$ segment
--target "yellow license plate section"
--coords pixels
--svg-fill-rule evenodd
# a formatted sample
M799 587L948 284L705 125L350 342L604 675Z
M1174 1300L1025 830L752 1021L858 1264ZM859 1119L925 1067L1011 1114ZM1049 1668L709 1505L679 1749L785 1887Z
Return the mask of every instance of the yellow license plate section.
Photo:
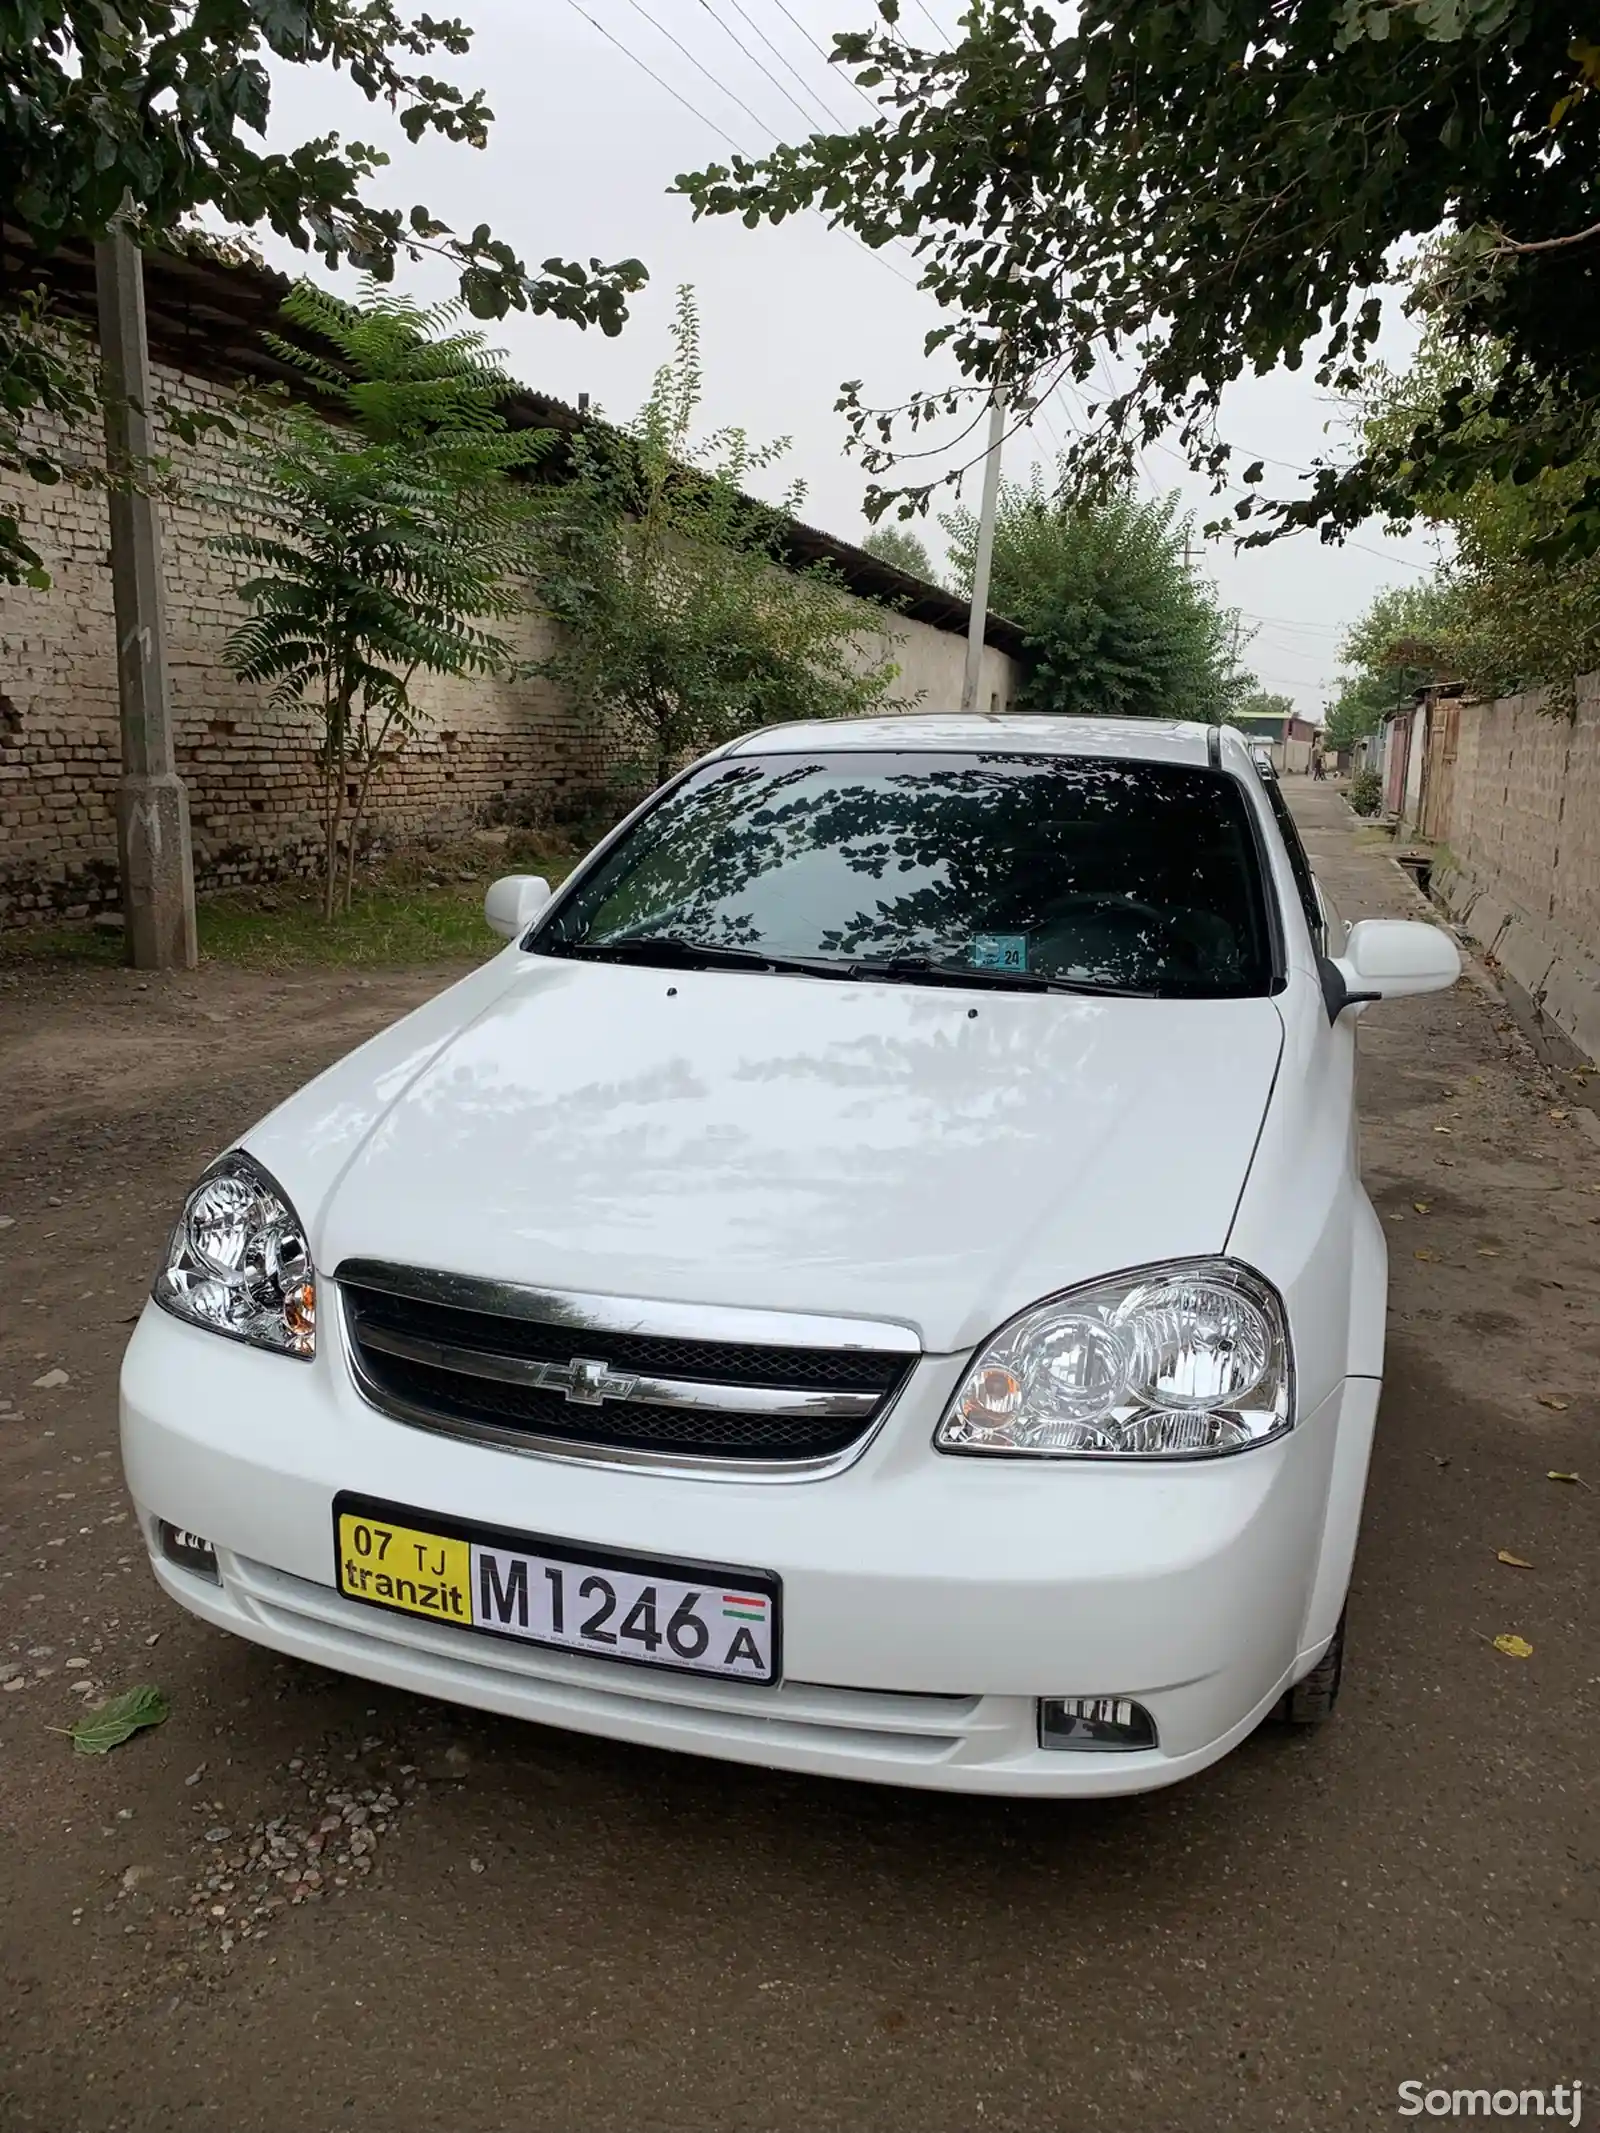
M471 1625L471 1543L418 1530L369 1516L341 1511L338 1520L338 1588L343 1594L430 1619Z

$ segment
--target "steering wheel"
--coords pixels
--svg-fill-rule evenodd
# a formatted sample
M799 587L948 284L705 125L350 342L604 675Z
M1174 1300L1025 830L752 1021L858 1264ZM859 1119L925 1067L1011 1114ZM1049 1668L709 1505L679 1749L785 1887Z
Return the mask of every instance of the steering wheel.
M1075 914L1091 915L1110 931L1130 931L1136 927L1150 927L1158 932L1164 952L1175 955L1185 966L1196 967L1202 958L1200 948L1181 927L1178 913L1110 892L1079 891L1065 895L1048 909L1041 930L1052 933L1070 923Z
M1046 924L1054 924L1077 908L1108 914L1115 918L1134 919L1154 924L1167 931L1173 924L1173 914L1147 903L1108 892L1079 891L1070 893L1051 906L1046 919Z

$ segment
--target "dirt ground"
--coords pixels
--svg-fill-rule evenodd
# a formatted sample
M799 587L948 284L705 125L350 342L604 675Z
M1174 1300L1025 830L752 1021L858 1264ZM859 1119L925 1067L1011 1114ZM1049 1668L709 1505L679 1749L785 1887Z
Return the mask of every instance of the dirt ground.
M11 2133L130 2133L213 2125L241 2133L435 2125L459 2133L876 2133L1380 2126L1396 2119L1398 2082L1520 2088L1599 2078L1596 1539L1600 1491L1600 1150L1574 1083L1539 1066L1494 998L1479 987L1368 1012L1363 1031L1363 1155L1394 1260L1390 1366L1351 1612L1349 1673L1339 1714L1317 1735L1263 1731L1209 1774L1164 1794L1090 1806L970 1801L804 1780L624 1748L433 1706L279 1659L183 1617L157 1593L132 1530L115 1457L116 1366L167 1225L202 1162L301 1079L452 974L249 976L211 968L175 982L107 972L0 976L0 2127ZM1415 892L1324 787L1291 795L1345 916L1414 910ZM171 1720L100 1761L76 1757L58 1731L100 1695L149 1680L171 1697ZM1493 1647L1509 1631L1533 1646L1522 1660Z

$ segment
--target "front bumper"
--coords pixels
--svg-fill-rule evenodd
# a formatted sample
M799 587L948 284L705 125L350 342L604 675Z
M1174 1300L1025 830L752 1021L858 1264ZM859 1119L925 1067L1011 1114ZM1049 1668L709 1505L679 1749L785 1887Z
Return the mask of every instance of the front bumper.
M930 1438L963 1359L925 1358L875 1441L849 1470L811 1483L684 1480L624 1468L530 1458L409 1427L377 1413L355 1393L333 1339L312 1365L249 1350L149 1308L129 1348L122 1379L123 1459L148 1541L158 1517L207 1536L218 1550L218 1583L152 1556L161 1585L190 1611L269 1647L395 1687L579 1731L791 1770L976 1793L1098 1796L1149 1789L1195 1773L1241 1740L1329 1641L1347 1582L1378 1384L1350 1378L1284 1439L1241 1456L1174 1467L959 1459L933 1453ZM720 1561L773 1571L783 1580L785 1680L773 1690L642 1669L482 1637L347 1602L334 1589L332 1498L343 1488L498 1526L669 1558ZM1160 1746L1130 1753L1040 1749L1037 1698L1104 1694L1133 1697L1155 1717Z

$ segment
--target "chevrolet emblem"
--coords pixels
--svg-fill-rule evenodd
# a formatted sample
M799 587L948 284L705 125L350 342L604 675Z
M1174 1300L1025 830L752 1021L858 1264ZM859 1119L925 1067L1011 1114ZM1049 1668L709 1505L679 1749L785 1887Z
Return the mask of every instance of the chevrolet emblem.
M540 1383L547 1389L560 1391L568 1403L598 1405L609 1399L628 1399L639 1381L636 1376L613 1373L605 1359L574 1358L566 1365L545 1365L540 1374Z

